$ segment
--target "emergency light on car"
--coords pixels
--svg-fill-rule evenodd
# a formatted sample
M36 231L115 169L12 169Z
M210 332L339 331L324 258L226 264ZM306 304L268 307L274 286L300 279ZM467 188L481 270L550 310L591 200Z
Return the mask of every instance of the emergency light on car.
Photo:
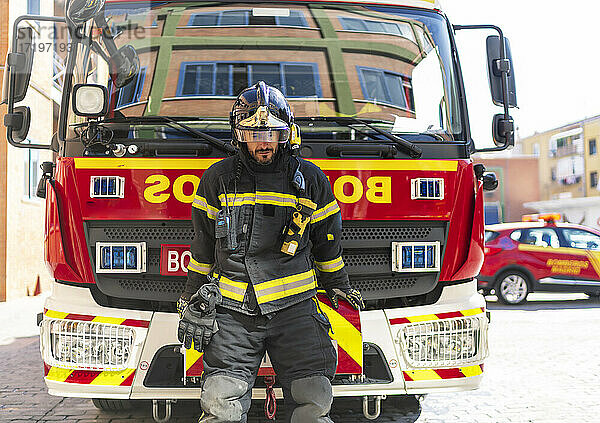
M440 243L436 241L434 242L392 242L392 271L397 272L427 272L440 270Z
M146 242L136 243L104 243L98 242L96 245L96 273L141 273L146 272Z
M444 199L444 178L416 178L411 180L411 199Z
M125 177L116 176L92 176L90 184L90 198L124 198Z

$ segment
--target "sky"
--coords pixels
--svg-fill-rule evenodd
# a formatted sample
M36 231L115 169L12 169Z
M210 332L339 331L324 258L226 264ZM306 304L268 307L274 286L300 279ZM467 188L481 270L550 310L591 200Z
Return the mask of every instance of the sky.
M494 1L476 0L441 0L442 7L452 24L493 24L501 27L511 46L516 82L518 110L511 111L521 138L588 117L600 114L600 2L592 0L572 2L557 1L507 0ZM465 79L474 140L478 131L488 138L491 131L491 115L479 117L491 102L485 67L485 37L490 34L483 31L470 30L457 32L457 42Z

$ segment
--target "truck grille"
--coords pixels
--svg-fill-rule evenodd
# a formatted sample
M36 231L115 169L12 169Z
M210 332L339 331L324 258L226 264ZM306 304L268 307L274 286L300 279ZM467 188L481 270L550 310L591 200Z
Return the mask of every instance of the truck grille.
M366 300L420 295L429 292L436 286L439 272L398 274L391 271L391 241L439 241L441 245L442 257L445 244L446 227L444 222L408 221L401 222L347 221L343 225L342 233L343 257L353 286L361 290ZM193 229L190 221L87 221L86 226L86 235L93 269L95 269L95 248L96 242L108 241L113 242L147 242L147 272L141 275L97 274L97 287L105 295L118 298L173 302L177 300L185 285L186 277L169 277L160 275L160 244L190 244L193 239Z

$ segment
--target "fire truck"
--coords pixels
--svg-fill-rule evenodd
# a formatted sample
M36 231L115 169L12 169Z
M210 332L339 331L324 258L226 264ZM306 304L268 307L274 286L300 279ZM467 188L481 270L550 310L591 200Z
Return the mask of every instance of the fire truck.
M151 399L156 421L169 419L172 401L199 398L202 369L201 353L185 351L177 340L176 301L185 286L193 230L190 219L196 188L205 168L234 153L228 118L233 100L242 89L261 80L280 89L289 100L302 136L297 155L318 165L329 179L343 216L343 259L353 286L362 292L367 308L358 312L343 304L335 311L324 298L319 299L333 326L331 337L338 350L338 368L333 384L335 397L362 397L365 417L376 418L386 397L476 389L482 380L486 355L488 322L484 298L477 291L477 277L483 261L483 192L496 187L495 176L470 160L472 152L501 150L513 145L513 122L508 109L517 105L509 44L498 27L491 25L451 25L436 0L323 1L180 1L66 0L64 16L21 16L15 20L4 93L9 112L4 117L9 143L15 147L53 150L55 161L43 163L38 195L46 199L45 259L53 277L52 291L39 318L44 377L50 395L92 398L97 408L118 409L135 399ZM504 109L492 119L494 146L476 150L470 131L464 84L455 39L458 30L483 30L494 33L486 37L487 63L492 102ZM41 54L39 28L54 28L53 49L65 62L54 137L48 145L26 143L33 109L23 104L35 58ZM282 395L266 356L252 395L262 399L273 382L277 397ZM318 209L312 219L323 218L329 211Z

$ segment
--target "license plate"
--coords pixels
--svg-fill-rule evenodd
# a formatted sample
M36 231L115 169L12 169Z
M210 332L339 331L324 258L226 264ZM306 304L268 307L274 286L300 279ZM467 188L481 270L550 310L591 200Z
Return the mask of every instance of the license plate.
M187 267L191 257L190 246L188 245L183 245L161 244L160 263L160 274L164 276L187 276Z

